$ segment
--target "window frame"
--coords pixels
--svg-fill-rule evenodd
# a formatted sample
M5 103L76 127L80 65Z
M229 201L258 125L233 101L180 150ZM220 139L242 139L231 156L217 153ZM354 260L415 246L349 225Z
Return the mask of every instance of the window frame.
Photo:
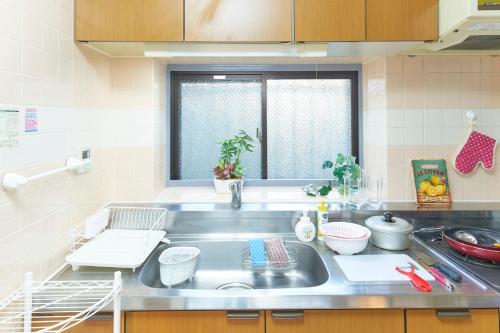
M361 104L362 100L361 91L361 65L323 65L324 69L318 69L318 65L310 66L281 66L277 65L269 66L239 66L235 71L234 66L226 66L194 65L169 65L167 71L168 91L167 95L168 99L167 104L169 108L167 123L167 136L169 140L167 144L167 186L206 186L212 184L212 180L187 180L179 179L178 160L180 154L177 148L177 143L179 139L177 124L179 117L178 101L180 81L188 79L196 79L211 78L215 75L225 75L226 79L237 78L243 80L254 80L259 77L262 82L262 101L261 130L262 134L261 151L261 179L246 179L246 185L269 186L298 186L313 182L321 182L329 179L267 179L267 80L292 79L350 79L352 83L351 96L351 147L352 153L362 166L362 121ZM253 67L250 71L247 67Z

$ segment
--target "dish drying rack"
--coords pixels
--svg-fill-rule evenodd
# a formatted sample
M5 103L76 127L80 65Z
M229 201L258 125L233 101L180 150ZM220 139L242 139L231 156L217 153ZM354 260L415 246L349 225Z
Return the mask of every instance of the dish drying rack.
M287 256L284 260L278 256L274 253L270 254L267 245L265 251L265 264L260 266L253 266L250 251L248 247L244 247L242 255L242 264L244 268L249 269L255 272L262 272L267 271L282 272L287 271L296 267L297 265L297 251L294 247L288 246L285 242L284 247L285 247Z
M26 273L24 285L15 291L0 303L0 332L4 333L59 333L71 328L88 319L108 305L113 301L113 333L120 333L120 320L122 280L120 272L115 272L114 280L74 281L56 281L34 282L32 273Z
M66 259L75 271L81 266L128 268L134 269L141 265L160 241L170 242L164 238L165 234L163 230L167 216L167 209L163 208L111 206L104 208L95 215L69 232L72 242L70 249L71 253Z

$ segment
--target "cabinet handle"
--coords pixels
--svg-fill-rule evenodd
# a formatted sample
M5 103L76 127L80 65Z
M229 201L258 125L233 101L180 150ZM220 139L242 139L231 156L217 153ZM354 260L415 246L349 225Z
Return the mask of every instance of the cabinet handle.
M113 313L99 313L95 314L86 320L89 321L112 321L113 319Z
M273 319L282 320L289 320L300 319L304 318L304 311L302 310L292 310L288 311L272 311L272 317Z
M437 310L436 311L436 316L440 318L466 318L471 316L470 311L471 310L465 309L439 309Z
M260 315L258 311L227 311L226 313L226 317L231 320L258 320Z

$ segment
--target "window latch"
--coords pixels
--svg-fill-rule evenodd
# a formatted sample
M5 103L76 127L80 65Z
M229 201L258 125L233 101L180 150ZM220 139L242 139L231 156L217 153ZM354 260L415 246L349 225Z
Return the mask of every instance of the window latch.
M262 144L262 133L260 129L258 128L256 128L256 137L258 141Z

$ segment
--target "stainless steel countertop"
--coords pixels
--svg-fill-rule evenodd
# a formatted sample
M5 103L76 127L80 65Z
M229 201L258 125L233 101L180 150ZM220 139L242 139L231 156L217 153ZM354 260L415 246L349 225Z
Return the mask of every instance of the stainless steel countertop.
M469 274L423 244L414 239L409 250L400 252L385 251L370 245L362 254L394 253L405 253L416 259L412 252L416 249L429 253L460 272L465 279L454 292L449 292L437 282L432 282L433 289L432 293L421 293L408 283L379 284L375 283L354 284L348 281L334 259L333 254L324 244L316 241L308 244L317 250L327 269L329 276L327 282L316 287L302 288L238 290L207 290L150 288L140 282L140 275L144 265L135 272L128 270L122 271L123 282L122 305L124 310L240 310L273 309L321 309L446 308L500 308L500 294L480 280ZM164 207L169 209L165 230L172 241L193 242L208 240L243 240L281 236L286 241L296 241L293 231L302 209L315 209L313 204L245 204L238 210L231 209L230 204L178 204L144 203L140 206ZM393 204L384 207L413 224L415 229L439 225L460 224L474 226L480 225L485 228L500 229L500 205L496 204L487 208L481 205L465 205L460 211L456 205L453 209L420 210L402 205ZM68 266L55 279L71 280L112 279L113 269L83 268L74 272ZM348 221L362 224L368 216L382 215L382 211L358 210L343 210L331 205L330 219Z
M354 284L347 280L333 258L333 254L324 244L315 241L309 244L317 249L329 272L329 280L321 286L306 288L238 290L219 291L215 290L158 289L145 286L139 280L141 268L135 272L123 271L123 283L122 308L127 311L158 310L244 310L267 309L344 309L423 308L500 308L500 294L479 280L469 275L448 261L448 264L458 270L464 277L464 281L455 292L450 292L436 282L432 282L433 290L430 294L418 292L408 283L379 284L375 283ZM107 269L83 268L74 272L68 267L56 278L66 280L111 279L113 270ZM193 242L215 238L200 235L192 236L171 237L172 241ZM362 254L394 253L376 248L370 245ZM422 246L415 241L409 250L396 253L405 253L415 258L412 252L418 248L422 250ZM280 234L286 240L296 240L291 234ZM231 237L230 239L243 239ZM431 253L439 257L436 253Z

